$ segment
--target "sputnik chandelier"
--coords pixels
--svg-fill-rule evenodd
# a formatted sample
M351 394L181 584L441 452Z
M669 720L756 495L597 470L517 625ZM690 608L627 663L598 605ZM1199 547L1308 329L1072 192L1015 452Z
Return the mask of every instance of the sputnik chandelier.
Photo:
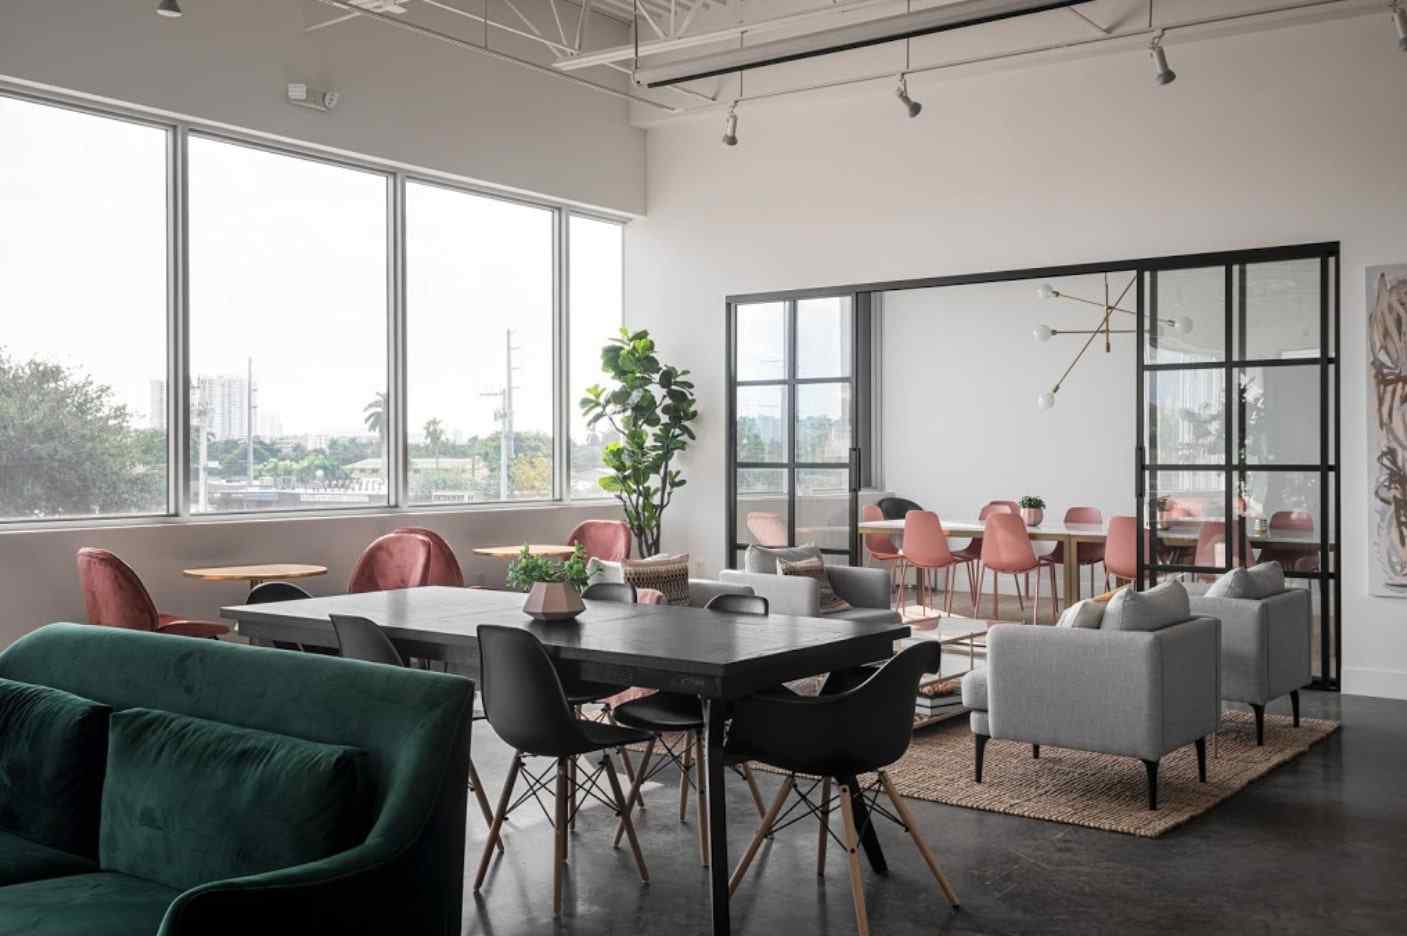
M1136 329L1114 329L1111 323L1113 313L1117 312L1132 316L1137 314L1120 306L1137 281L1137 273L1133 276L1116 299L1110 301L1111 294L1109 276L1104 274L1104 298L1102 302L1060 292L1048 283L1042 285L1038 292L1041 298L1047 300L1060 299L1092 306L1102 309L1102 316L1096 328L1085 330L1058 329L1046 324L1037 325L1033 332L1034 340L1043 343L1059 335L1084 335L1088 337L1070 364L1049 392L1039 394L1036 405L1042 410L1049 410L1055 405L1056 397L1064 382L1098 337L1103 335L1106 353L1112 352L1112 336L1116 334L1132 334ZM1159 324L1167 327L1174 333L1185 335L1192 333L1193 323L1190 317L1159 319Z

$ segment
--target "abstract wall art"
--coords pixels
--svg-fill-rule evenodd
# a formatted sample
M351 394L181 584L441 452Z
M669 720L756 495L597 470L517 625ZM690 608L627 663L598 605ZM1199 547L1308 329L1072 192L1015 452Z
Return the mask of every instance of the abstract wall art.
M1407 598L1407 265L1371 267L1367 269L1369 410L1367 438L1369 443L1370 590L1372 594Z

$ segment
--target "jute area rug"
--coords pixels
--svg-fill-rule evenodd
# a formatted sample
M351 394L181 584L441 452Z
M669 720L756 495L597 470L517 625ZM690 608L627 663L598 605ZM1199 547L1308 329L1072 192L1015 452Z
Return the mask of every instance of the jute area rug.
M973 780L973 741L967 719L953 719L916 732L908 753L887 771L900 793L915 799L1152 838L1158 837L1205 812L1276 767L1300 755L1339 728L1338 721L1305 718L1296 729L1288 716L1265 716L1265 746L1256 747L1251 713L1232 711L1224 714L1218 734L1208 742L1208 783L1198 783L1194 746L1180 748L1162 759L1159 774L1159 809L1148 810L1145 768L1139 760L1042 746L1040 759L1032 759L1030 745L994 739L986 745L983 784Z

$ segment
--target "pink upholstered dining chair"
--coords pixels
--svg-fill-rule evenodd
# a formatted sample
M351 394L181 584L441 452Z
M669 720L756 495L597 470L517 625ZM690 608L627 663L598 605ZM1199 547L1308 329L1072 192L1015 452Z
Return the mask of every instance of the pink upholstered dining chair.
M967 571L970 597L975 614L978 601L978 587L977 578L974 572L974 565L979 564L981 559L983 539L980 535L971 539L967 544L954 552L954 556L963 564ZM977 520L985 522L992 513L1001 511L1019 515L1019 504L1011 501L991 501L982 507Z
M1106 591L1109 590L1109 577L1113 575L1116 587L1120 580L1133 581L1137 576L1137 519L1132 516L1115 516L1110 519L1103 560L1106 574ZM1145 532L1145 544L1149 540Z
M1033 571L1037 571L1032 622L1038 622L1040 591L1040 570L1044 567L1050 569L1051 587L1052 624L1059 613L1056 586L1055 565L1048 556L1036 556L1026 525L1019 515L1003 511L993 511L985 520L981 562L978 575L978 599L974 606L974 613L980 615L980 592L985 575L990 570L993 575L993 617L999 620L999 578L1002 573L1010 574L1014 577ZM1024 603L1017 578L1017 598L1024 615Z
M880 563L890 563L891 591L896 587L900 589L900 607L903 607L906 596L905 565L904 555L891 536L884 534L868 533L863 536L863 545L870 559ZM878 506L873 504L862 507L862 521L881 521L885 519L883 512Z
M347 592L354 594L425 586L429 584L433 558L433 545L430 539L417 533L391 533L374 540L362 554L352 574Z
M405 527L392 531L397 534L412 534L422 536L430 541L432 548L431 562L428 585L454 587L464 587L465 583L463 573L453 549L441 535L432 530L415 527Z
M1090 571L1090 587L1092 596L1095 590L1094 565L1104 561L1106 547L1104 543L1082 543L1076 543L1076 561L1079 566L1088 566ZM1070 507L1064 515L1064 524L1103 524L1103 516L1101 511L1094 507ZM1055 564L1063 566L1065 560L1064 551L1065 543L1061 540L1048 556ZM1078 593L1073 596L1066 596L1071 601L1077 601L1081 597ZM1077 576L1076 581L1078 587L1079 581Z
M945 590L944 613L951 613L953 567L963 563L950 550L946 533L937 514L929 511L911 510L906 514L903 543L903 556L905 564L916 569L920 606L927 612L933 590L929 575L935 580L938 570L945 570ZM905 596L901 609L908 603Z
M85 546L77 552L77 568L88 620L90 624L201 638L217 638L229 632L230 628L223 624L182 618L159 612L147 590L134 570L109 550Z
M622 521L599 519L588 519L580 523L572 530L567 539L566 545L582 547L588 559L594 558L604 562L620 562L630 557L631 547L631 536L629 526Z
M1314 572L1319 570L1319 546L1314 544L1276 544L1272 543L1262 548L1257 558L1258 562L1278 561L1284 569L1305 572ZM1271 533L1284 532L1313 533L1315 526L1313 514L1303 511L1290 510L1273 512L1268 525Z
M789 537L786 523L782 519L781 515L775 513L753 512L747 515L746 520L747 529L754 539L757 545L768 547L787 547Z
M1227 559L1226 551L1227 525L1223 520L1209 520L1203 522L1200 528L1193 563L1199 566L1221 567ZM1241 542L1241 538L1238 534L1240 527L1239 522L1232 522L1231 527L1233 542L1230 553L1236 558L1232 565L1248 566L1245 553L1249 546ZM1212 581L1217 577L1209 572L1197 575L1199 581ZM1218 547L1221 547L1222 555L1218 555Z

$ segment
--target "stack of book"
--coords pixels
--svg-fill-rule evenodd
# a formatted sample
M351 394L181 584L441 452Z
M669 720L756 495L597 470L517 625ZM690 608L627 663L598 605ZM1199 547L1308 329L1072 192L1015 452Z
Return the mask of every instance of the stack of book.
M961 698L960 677L944 677L928 673L921 681L915 703L915 716L924 719L932 718L955 712L961 708L962 704Z

